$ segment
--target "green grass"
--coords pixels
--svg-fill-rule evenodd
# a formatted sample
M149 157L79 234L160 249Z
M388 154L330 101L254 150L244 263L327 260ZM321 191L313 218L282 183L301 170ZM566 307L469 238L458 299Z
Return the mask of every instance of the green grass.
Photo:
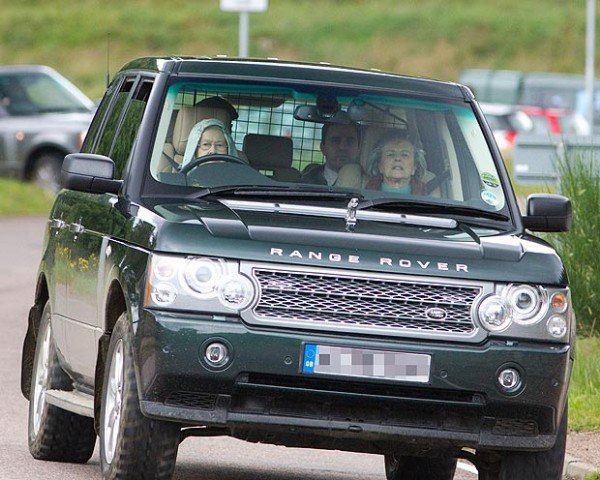
M548 235L548 238L560 254L568 274L572 295L572 299L578 322L578 334L600 336L600 310L598 306L600 299L600 282L598 255L600 243L600 166L596 157L595 163L586 162L581 158L575 155L559 165L559 172L561 176L560 191L571 200L573 209L573 225L568 233Z
M250 14L250 55L258 57L270 57L306 61L323 61L456 81L462 68L473 67L568 72L582 72L584 67L585 43L585 3L559 0L423 0L416 2L400 0L272 0L267 12ZM76 82L91 98L98 98L105 91L107 39L110 34L110 67L113 72L132 58L148 55L238 55L238 14L220 11L218 0L173 1L147 0L128 2L113 0L24 0L19 2L0 0L0 60L1 64L20 63L43 63L54 67Z
M576 354L569 392L569 429L576 431L600 430L600 337L591 337L589 338L578 338L576 345Z
M53 201L52 195L42 190L37 186L33 184L11 179L0 178L0 217L10 216L33 215L47 215L51 208Z

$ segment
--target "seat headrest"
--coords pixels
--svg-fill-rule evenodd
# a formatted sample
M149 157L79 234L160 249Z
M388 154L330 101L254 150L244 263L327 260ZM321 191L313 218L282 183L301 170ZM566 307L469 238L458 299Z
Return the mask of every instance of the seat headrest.
M182 155L185 151L190 132L193 126L202 120L213 118L220 120L229 128L232 120L230 116L226 110L218 108L201 106L182 106L177 114L174 126L172 144L178 154Z
M259 170L273 170L279 168L291 166L293 157L293 144L291 138L285 137L257 134L248 134L244 137L243 150L247 157L250 165Z

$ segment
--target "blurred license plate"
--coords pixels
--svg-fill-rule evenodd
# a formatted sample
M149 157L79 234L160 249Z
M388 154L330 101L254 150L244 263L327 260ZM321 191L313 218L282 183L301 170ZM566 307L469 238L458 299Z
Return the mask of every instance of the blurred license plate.
M429 381L430 373L431 356L426 354L342 347L312 344L306 344L304 348L304 355L302 372L306 374L316 374L385 379L425 383Z

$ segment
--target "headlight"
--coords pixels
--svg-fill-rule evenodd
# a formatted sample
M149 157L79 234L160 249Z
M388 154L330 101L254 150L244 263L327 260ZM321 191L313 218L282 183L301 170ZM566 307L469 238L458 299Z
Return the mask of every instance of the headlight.
M494 295L483 300L479 307L479 318L484 328L490 331L496 332L504 330L509 326L511 321L510 312L510 308L506 300L499 296Z
M193 258L188 261L184 271L184 277L187 284L193 291L203 296L214 296L216 289L217 282L225 275L225 269L221 262L207 258Z
M543 289L529 285L512 285L508 287L506 295L513 313L513 318L516 322L527 323L535 322L540 319L540 314L544 314L548 306L547 295Z
M240 275L236 275L227 278L223 278L218 287L218 298L223 305L229 308L241 310L248 306L253 299L254 289L252 283L247 277Z
M553 316L548 320L547 325L547 330L549 334L556 338L560 338L564 337L567 332L568 326L567 328L567 323L564 317L558 316Z
M515 338L536 339L547 341L568 341L571 329L571 324L574 320L571 310L569 289L527 284L496 284L495 293L484 298L479 305L477 312L479 324L494 336Z
M238 262L206 257L189 257L166 255L152 255L149 263L146 286L145 306L153 308L223 314L236 313L248 307L253 301L255 297L255 288L253 283L250 279L239 272L239 266Z

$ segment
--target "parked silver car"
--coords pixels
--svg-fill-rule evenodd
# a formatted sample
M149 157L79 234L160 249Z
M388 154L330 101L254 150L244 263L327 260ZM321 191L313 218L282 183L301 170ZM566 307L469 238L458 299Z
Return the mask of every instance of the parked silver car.
M50 67L38 65L24 65L20 66L0 66L0 175L17 177L34 181L54 192L59 190L59 176L63 158L67 154L79 151L95 109L94 103L73 84Z

